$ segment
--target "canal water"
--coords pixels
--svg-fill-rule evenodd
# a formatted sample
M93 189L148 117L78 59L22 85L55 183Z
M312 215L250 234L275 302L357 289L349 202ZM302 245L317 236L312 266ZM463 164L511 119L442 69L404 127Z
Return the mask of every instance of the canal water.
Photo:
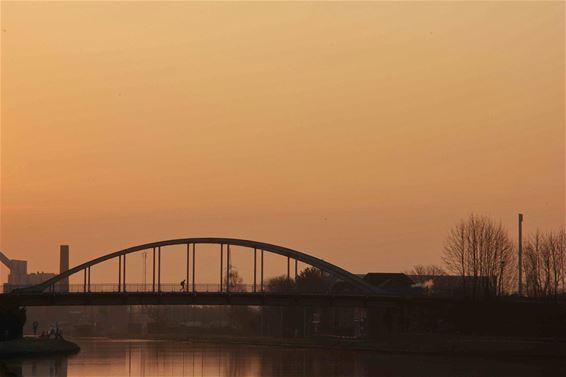
M271 347L231 346L162 341L116 340L90 340L77 340L83 350L79 354L71 356L21 360L0 360L0 375L11 376L122 377L129 376L269 377L273 376L290 377L344 377L370 376L381 377L400 376L404 377L423 376L479 376L566 376L566 363L560 360L528 359L510 359L400 355L340 350L294 349Z

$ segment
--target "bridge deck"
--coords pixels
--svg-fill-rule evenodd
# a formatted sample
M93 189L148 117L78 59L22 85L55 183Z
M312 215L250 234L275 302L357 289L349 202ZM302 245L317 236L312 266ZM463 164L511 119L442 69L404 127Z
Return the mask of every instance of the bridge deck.
M11 304L22 306L77 306L100 305L235 305L258 306L313 306L322 307L326 306L347 307L377 307L392 306L405 299L398 297L366 296L360 295L297 294L253 293L198 292L194 293L176 292L163 292L159 293L147 292L92 292L90 293L48 293L0 294L0 305Z

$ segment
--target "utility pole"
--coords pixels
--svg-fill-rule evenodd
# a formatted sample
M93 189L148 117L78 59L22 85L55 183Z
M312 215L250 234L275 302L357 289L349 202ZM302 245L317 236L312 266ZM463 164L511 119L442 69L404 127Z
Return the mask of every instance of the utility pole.
M518 217L518 294L521 295L523 294L522 275L522 232L523 214L519 212Z

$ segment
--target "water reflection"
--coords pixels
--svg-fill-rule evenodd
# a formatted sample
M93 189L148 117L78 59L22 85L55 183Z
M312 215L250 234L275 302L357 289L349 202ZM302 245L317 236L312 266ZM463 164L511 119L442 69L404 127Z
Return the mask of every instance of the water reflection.
M37 358L25 360L15 359L0 360L0 376L12 377L35 376L51 376L55 377L64 376L68 376L67 369L68 361L66 357L53 357L51 358Z
M274 348L194 344L179 342L155 341L129 341L84 340L78 341L82 348L81 353L67 358L63 357L25 360L0 360L0 372L2 376L55 376L59 377L116 376L176 376L229 377L311 377L404 376L546 376L566 375L566 369L562 360L530 360L520 359L510 360L434 357L379 354L375 353L332 350Z

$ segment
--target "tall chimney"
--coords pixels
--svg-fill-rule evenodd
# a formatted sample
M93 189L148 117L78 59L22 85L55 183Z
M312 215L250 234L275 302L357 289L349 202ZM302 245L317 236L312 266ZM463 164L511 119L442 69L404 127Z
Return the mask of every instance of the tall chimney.
M522 266L522 232L523 214L519 213L518 218L518 294L522 296L523 291Z
M60 245L60 273L62 273L68 270L69 268L69 245ZM61 292L68 292L69 290L69 281L68 277L64 279L59 283L59 288Z

